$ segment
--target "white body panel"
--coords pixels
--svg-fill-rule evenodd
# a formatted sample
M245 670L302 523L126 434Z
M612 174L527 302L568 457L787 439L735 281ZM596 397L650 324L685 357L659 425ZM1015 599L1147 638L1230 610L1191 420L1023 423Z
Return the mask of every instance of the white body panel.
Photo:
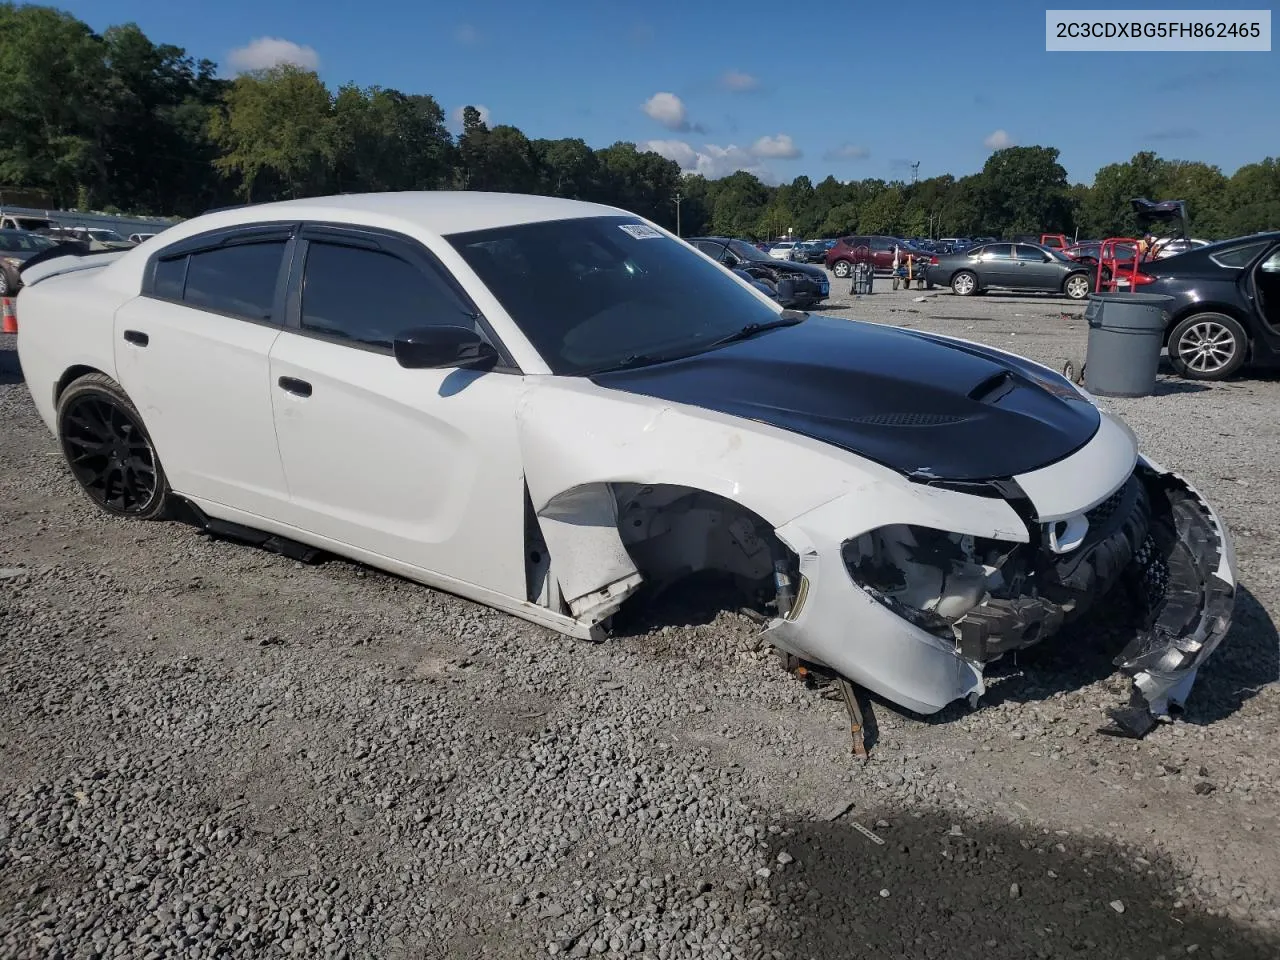
M1015 480L1031 500L1041 521L1047 523L1081 514L1102 502L1132 473L1138 458L1136 439L1128 426L1102 411L1099 431L1083 448L1061 461L1032 472L1016 476Z
M264 516L274 516L289 502L272 419L268 354L280 332L277 327L251 323L167 302L137 297L115 311L116 378L141 412L174 491ZM145 332L149 340L145 347L125 341L124 334L129 330Z
M526 592L523 538L524 489L514 415L524 379L516 375L470 373L462 370L410 370L400 367L393 357L286 332L281 332L270 357L270 403L291 499L277 515L287 523L329 539L517 598ZM299 378L313 385L313 395L301 398L278 387L279 377Z

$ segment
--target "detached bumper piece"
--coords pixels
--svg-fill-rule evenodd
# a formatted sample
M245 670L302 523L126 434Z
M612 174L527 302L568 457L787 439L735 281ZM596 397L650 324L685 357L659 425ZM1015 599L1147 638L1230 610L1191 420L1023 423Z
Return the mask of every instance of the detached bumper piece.
M1134 634L1114 663L1134 679L1134 694L1126 707L1109 711L1112 724L1104 732L1141 738L1189 694L1197 669L1229 629L1234 596L1233 584L1218 574L1224 568L1225 536L1207 505L1179 478L1141 467L1106 500L1082 516L1051 525L1028 521L1029 543L988 540L908 525L887 526L845 542L841 552L850 577L869 595L907 621L941 639L954 642L957 655L979 668L1009 653L1036 644L1088 613L1118 588L1125 591L1136 614Z

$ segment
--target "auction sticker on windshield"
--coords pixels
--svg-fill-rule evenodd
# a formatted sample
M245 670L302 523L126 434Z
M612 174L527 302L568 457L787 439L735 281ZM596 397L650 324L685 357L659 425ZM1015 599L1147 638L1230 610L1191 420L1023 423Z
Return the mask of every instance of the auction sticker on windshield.
M620 224L620 229L627 233L635 239L645 239L660 238L664 236L661 232L654 228L644 224Z

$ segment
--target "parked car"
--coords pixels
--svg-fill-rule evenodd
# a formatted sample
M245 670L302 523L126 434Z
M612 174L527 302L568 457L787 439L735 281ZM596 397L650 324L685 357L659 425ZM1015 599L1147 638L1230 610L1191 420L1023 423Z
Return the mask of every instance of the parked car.
M62 228L60 232L67 238L79 240L93 244L99 244L109 249L126 249L135 246L134 242L127 240L116 231L106 228L99 228L80 226Z
M950 287L956 295L967 296L983 293L993 288L1061 293L1074 300L1084 300L1094 288L1094 281L1088 265L1071 259L1058 252L1044 247L1027 244L993 243L971 248L962 252L934 258L927 267L926 280L931 284Z
M826 254L825 265L837 277L844 278L851 274L853 265L857 263L870 263L876 272L886 273L892 270L895 247L899 249L901 255L919 258L926 262L931 254L910 245L898 238L880 235L874 236L859 235L840 238Z
M1214 381L1230 377L1248 363L1258 367L1280 367L1280 231L1210 244L1169 258L1142 261L1138 267L1135 291L1173 296L1166 339L1170 364L1178 374L1189 379Z
M133 233L127 238L130 243L139 244L148 240L157 235L156 233Z
M36 255L57 245L56 241L24 229L0 229L0 297L11 295L16 292L20 284L19 269L24 262Z
M45 218L23 215L2 215L0 219L0 230L17 230L33 232L45 230L58 226L55 221Z
M829 242L821 240L809 240L798 243L793 251L792 260L803 263L825 263L826 252L829 248Z
M828 297L830 292L830 281L822 268L791 261L779 260L761 252L745 241L722 237L695 237L687 241L729 269L745 271L753 280L763 284L771 296L784 306L805 309Z
M781 241L773 244L768 251L768 255L772 258L778 260L790 260L794 259L794 251L797 245L796 241Z
M914 330L784 310L658 226L617 208L548 197L426 191L338 196L252 206L187 220L145 246L81 257L55 257L25 269L17 349L33 402L87 498L108 515L139 520L180 517L214 534L305 558L323 550L392 571L580 638L600 639L628 600L692 574L722 575L767 619L766 637L801 661L818 665L918 713L982 695L987 664L1053 636L1065 622L1103 615L1135 694L1114 720L1137 737L1186 700L1200 667L1229 629L1237 581L1230 537L1206 501L1182 479L1140 455L1133 434L1073 384L1047 367L993 348ZM1132 620L1102 602L1132 581ZM1176 577L1176 604L1151 588Z
M1155 258L1162 259L1178 255L1187 251L1208 246L1209 242L1201 239L1189 238L1158 238L1153 246Z

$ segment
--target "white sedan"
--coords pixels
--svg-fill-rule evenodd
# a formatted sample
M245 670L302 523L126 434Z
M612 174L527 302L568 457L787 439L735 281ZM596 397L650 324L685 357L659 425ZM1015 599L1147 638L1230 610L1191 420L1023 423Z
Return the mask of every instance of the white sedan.
M544 197L436 192L332 197L236 208L191 219L132 251L38 258L25 267L18 308L20 360L36 406L85 492L103 511L129 518L180 518L213 532L298 556L318 550L355 559L583 638L605 634L621 607L678 578L708 572L731 577L767 617L767 638L780 649L924 714L982 693L985 664L1047 638L1121 589L1135 597L1135 620L1115 663L1135 680L1133 704L1112 714L1123 731L1139 736L1186 698L1198 669L1229 628L1236 584L1231 540L1209 506L1185 481L1139 455L1132 433L1058 373L1009 353L926 333L787 311L669 231L619 209Z

